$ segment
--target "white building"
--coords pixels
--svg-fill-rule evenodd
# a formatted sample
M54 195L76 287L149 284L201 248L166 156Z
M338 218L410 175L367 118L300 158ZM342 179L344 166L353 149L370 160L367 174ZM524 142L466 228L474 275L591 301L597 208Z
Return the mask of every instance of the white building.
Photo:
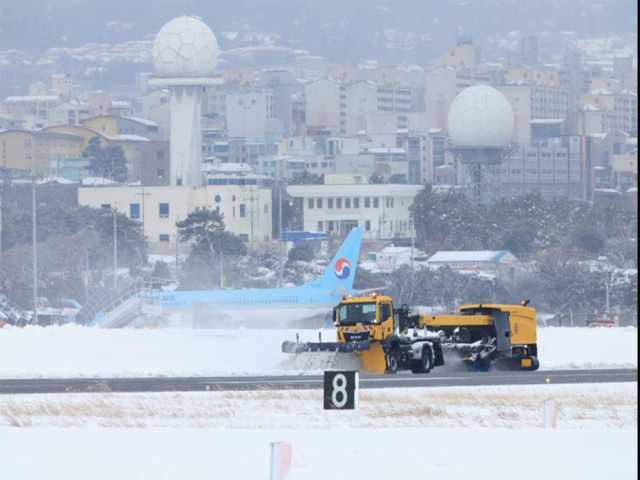
M365 230L365 238L374 239L391 239L395 237L408 237L411 233L410 207L417 193L422 189L422 185L392 184L368 184L366 176L352 175L326 175L325 184L313 185L294 185L287 188L289 195L302 201L304 230L325 232L338 236L343 236L354 227L359 226Z
M61 101L59 97L55 95L30 95L28 96L9 96L3 101L1 106L3 111L8 117L22 121L25 128L32 129L42 128L47 127L50 113Z
M502 250L497 251L438 251L427 260L427 265L431 267L447 266L452 269L461 273L475 273L488 275L510 280L513 280L518 272L519 266L519 259L508 251Z
M228 136L232 138L246 138L263 139L269 137L281 137L283 129L282 121L275 118L275 112L273 108L273 94L267 90L227 93L225 99L226 122Z
M176 222L183 220L192 212L198 208L207 208L219 211L223 216L226 229L239 236L246 242L252 245L258 243L271 241L272 234L271 189L261 185L260 178L254 175L236 175L212 174L207 177L207 185L202 187L172 186L145 187L139 186L101 186L81 187L78 194L79 204L99 208L112 208L132 219L140 221L152 252L165 253L175 251L177 235Z

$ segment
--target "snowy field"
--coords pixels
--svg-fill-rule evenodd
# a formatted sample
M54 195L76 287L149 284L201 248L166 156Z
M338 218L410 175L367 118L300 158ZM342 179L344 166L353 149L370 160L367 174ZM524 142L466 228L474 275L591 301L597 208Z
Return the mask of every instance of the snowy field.
M470 387L361 391L359 410L348 412L323 412L320 391L279 391L148 394L96 394L0 396L0 462L3 478L22 480L46 479L233 479L268 478L269 444L273 441L289 441L294 454L289 479L339 479L442 478L451 479L488 478L504 480L537 478L624 479L637 478L637 383L577 385L547 385L520 387ZM552 397L559 404L557 429L543 429L543 402Z
M118 329L110 330L69 325L61 327L46 327L6 328L0 329L0 378L77 377L111 376L116 377L139 376L218 376L231 375L320 373L324 368L334 366L349 367L342 358L337 361L334 354L316 354L311 363L309 357L296 359L280 352L282 340L295 340L296 330L265 330L243 329L230 330L204 329ZM637 329L633 327L617 328L574 328L548 327L539 329L538 341L541 369L637 367ZM299 330L302 340L318 341L318 330ZM321 333L324 341L335 341L335 330L326 330Z

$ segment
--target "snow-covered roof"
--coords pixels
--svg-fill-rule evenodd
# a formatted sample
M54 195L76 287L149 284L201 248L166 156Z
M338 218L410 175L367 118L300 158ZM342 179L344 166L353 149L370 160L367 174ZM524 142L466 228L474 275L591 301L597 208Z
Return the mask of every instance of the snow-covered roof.
M122 118L129 120L148 126L154 127L158 127L158 123L152 121L147 119L138 117L130 116L123 116Z
M116 108L128 108L131 106L130 102L129 102L125 100L112 100L111 105L111 107Z
M389 153L404 154L406 153L405 149L396 147L373 147L375 148L370 148L368 149L368 153L379 154L385 154Z
M38 184L51 184L53 183L69 185L67 184L73 184L77 183L77 182L61 177L57 177L53 176L55 177L46 177L37 181Z
M564 122L564 119L560 118L535 118L530 120L530 124L534 125L543 124L560 124Z
M59 100L59 97L54 95L27 95L25 96L10 96L5 99L5 102L10 103L15 103L35 101L55 101Z
M615 189L607 188L596 188L595 190L594 188L594 193L602 193L609 194L620 195L623 193Z
M494 251L490 251L438 251L428 259L428 263L447 263L470 262L498 262L504 259L508 256L515 258L510 252L505 250Z
M82 185L85 186L111 185L115 185L118 183L116 182L105 178L99 177L87 177L83 179L82 180Z
M147 142L150 140L149 139L145 137L139 135L131 134L119 134L108 138L121 141L128 141Z
M246 163L226 162L227 163L209 164L203 164L203 171L211 172L228 173L254 173L250 165Z

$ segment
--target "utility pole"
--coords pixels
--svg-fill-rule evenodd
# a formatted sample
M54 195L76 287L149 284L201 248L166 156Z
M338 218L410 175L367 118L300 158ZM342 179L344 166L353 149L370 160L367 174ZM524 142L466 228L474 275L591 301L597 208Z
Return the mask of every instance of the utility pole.
M116 210L115 207L112 211L113 215L113 287L115 291L117 288L117 221Z
M37 208L36 184L35 171L32 175L32 245L33 267L33 281L34 303L34 316L33 320L34 324L38 324L38 291L37 268Z
M415 227L412 213L410 216L411 244L411 251L410 255L411 255L410 261L412 274L414 273L414 260L415 238Z
M283 205L282 200L282 184L279 180L278 195L278 223L279 245L279 262L278 283L278 287L282 289L283 279L283 264L284 250L282 226L282 209Z
M175 269L176 281L178 280L179 254L179 237L177 228L176 227L175 244ZM176 224L180 222L180 218L178 215L176 218Z
M607 276L605 282L605 312L608 318L610 314L610 280L611 276L612 276L610 272L607 272Z
M223 251L220 251L220 272L219 285L221 289L224 288L224 256Z

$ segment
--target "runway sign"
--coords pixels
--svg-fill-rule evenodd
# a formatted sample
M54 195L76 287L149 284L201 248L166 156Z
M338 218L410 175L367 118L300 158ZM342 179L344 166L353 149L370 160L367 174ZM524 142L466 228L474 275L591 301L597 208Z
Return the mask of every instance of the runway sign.
M350 410L358 407L359 371L324 371L324 410Z

